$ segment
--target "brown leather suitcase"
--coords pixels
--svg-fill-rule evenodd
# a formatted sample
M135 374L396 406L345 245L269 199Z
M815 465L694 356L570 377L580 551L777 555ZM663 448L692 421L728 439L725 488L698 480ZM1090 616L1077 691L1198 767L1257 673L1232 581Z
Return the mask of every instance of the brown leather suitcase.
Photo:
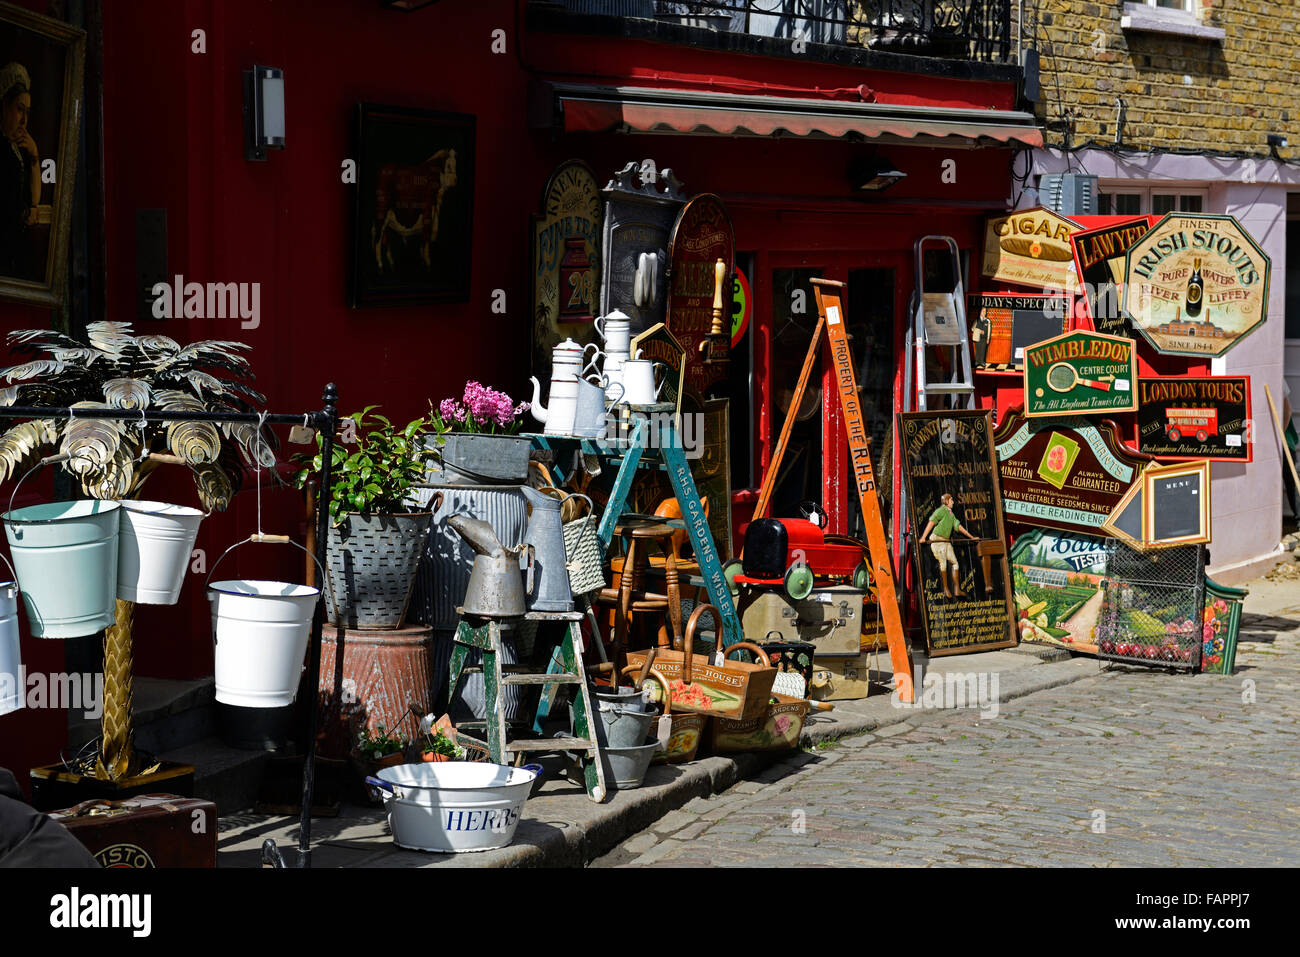
M216 866L217 817L215 804L205 800L168 794L148 794L116 801L89 800L67 809L50 813L50 817L65 827L107 868L211 868Z

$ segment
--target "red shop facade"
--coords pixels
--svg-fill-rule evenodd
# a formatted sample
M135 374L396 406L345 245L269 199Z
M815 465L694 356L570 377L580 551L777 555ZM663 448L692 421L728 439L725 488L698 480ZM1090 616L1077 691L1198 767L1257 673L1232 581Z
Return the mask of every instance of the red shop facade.
M521 397L531 370L530 221L551 171L569 159L585 161L602 187L618 169L647 158L676 173L688 197L708 192L722 197L734 225L736 262L752 289L754 314L717 394L730 398L736 525L769 463L816 318L810 278L843 280L867 418L881 447L902 390L903 337L915 288L914 241L926 235L952 236L963 253L967 292L979 292L979 253L987 215L1011 208L1016 151L1043 145L1031 114L1021 111L1022 73L1004 34L993 53L920 47L920 55L738 32L620 14L620 3L434 2L408 14L358 0L112 0L82 4L77 24L87 32L82 181L74 209L74 253L63 303L57 309L0 299L0 328L65 327L77 335L87 322L108 319L146 325L140 309L142 257L161 242L165 274L198 281L260 283L262 316L254 327L235 320L165 319L155 329L179 341L214 338L244 341L271 410L317 409L325 382L337 382L343 414L376 403L394 420L417 417L472 377ZM348 293L355 194L343 171L355 151L356 104L363 102L471 115L475 121L468 298L432 305L351 307ZM855 531L844 436L832 375L824 365L802 407L775 501L775 515L811 498L824 504L833 531ZM212 674L209 610L197 571L176 608L141 608L136 617L136 674L153 678L191 680ZM286 146L259 163L244 158L241 74L256 63L284 70ZM17 772L48 761L67 743L66 713L27 708L6 718L3 762ZM205 521L198 544L210 561L254 527L256 502L247 482L230 509ZM300 493L267 483L262 502L264 528L302 534L306 527ZM239 578L283 578L302 574L290 551L243 549L229 560ZM63 643L34 640L24 632L21 649L28 672L71 669ZM882 166L904 175L882 192L860 190L862 169ZM49 479L25 483L17 505L49 499ZM17 0L30 10L67 19L67 3ZM188 503L185 480L150 490ZM145 227L165 221L161 241Z

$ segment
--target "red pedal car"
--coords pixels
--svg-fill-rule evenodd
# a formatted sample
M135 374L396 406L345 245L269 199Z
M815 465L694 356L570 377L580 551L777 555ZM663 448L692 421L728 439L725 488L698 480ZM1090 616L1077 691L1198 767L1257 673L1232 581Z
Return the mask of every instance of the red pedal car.
M801 507L807 518L763 518L752 521L745 530L742 559L729 561L722 570L733 593L739 592L739 585L782 587L792 600L802 600L811 593L816 582L831 579L848 580L856 589L867 590L869 582L869 569L864 559L865 545L847 536L826 536L823 530L828 519L814 503L805 503Z

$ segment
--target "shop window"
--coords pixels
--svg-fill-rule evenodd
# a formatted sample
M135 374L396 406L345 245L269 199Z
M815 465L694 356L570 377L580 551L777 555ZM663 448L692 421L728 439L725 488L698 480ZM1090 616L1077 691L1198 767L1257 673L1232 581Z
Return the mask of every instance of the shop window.
M1175 192L1165 189L1107 190L1103 188L1099 195L1099 213L1103 215L1144 215L1151 214L1160 216L1170 212L1198 213L1204 211L1206 192L1201 190L1180 190Z
M772 346L771 379L774 423L783 423L793 400L793 393L818 320L816 301L811 279L823 276L823 270L815 268L777 268L772 270ZM822 497L822 456L821 377L814 375L797 410L790 441L780 467L771 514L775 516L796 516L800 502L808 500L820 502Z

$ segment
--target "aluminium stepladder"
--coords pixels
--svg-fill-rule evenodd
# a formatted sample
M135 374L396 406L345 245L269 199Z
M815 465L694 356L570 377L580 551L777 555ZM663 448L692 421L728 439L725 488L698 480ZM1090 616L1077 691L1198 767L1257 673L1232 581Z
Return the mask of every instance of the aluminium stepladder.
M959 248L954 238L945 236L926 235L914 243L916 289L912 298L912 322L906 335L903 411L926 410L933 407L930 400L949 396L954 407L975 408L973 376ZM955 285L951 292L928 293L925 287L924 258L925 247L928 242L944 243L948 249ZM928 378L928 349L946 350L951 377L944 381L931 383Z

